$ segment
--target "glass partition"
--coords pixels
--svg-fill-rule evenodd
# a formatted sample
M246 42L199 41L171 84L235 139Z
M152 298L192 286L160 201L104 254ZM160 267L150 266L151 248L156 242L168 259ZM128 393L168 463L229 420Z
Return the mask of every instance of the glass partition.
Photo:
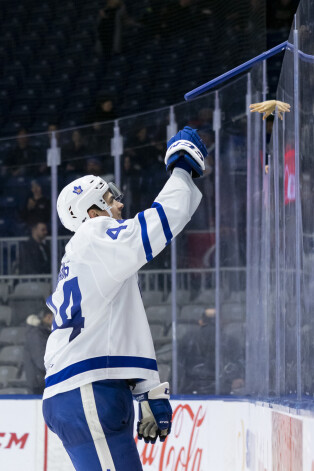
M313 79L312 20L314 16L313 6L302 0L297 13L296 30L291 32L278 87L277 99L291 104L291 112L284 115L282 121L275 112L270 140L271 120L263 121L261 115L249 112L249 104L267 100L266 62L256 65L246 74L195 100L105 123L60 130L53 126L44 134L28 135L21 129L16 137L0 140L1 180L0 211L0 393L39 393L28 384L23 356L23 344L28 331L41 326L46 309L45 301L56 281L58 267L66 245L71 235L56 218L56 198L61 189L74 179L87 174L99 175L120 185L124 195L124 218L130 218L150 207L168 177L163 162L168 139L185 125L197 128L209 152L204 176L194 181L204 195L201 204L184 231L155 259L141 269L139 279L144 304L154 340L161 379L170 381L174 393L192 394L245 395L264 398L309 398L314 394L312 357L314 346L313 338L312 291L314 284L313 255L313 160L311 151L313 138L313 99L310 85Z

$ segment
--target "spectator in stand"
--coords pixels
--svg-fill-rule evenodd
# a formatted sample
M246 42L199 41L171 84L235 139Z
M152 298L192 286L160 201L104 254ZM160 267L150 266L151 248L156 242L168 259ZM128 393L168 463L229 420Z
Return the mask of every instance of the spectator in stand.
M158 160L158 156L159 152L157 148L154 144L148 133L146 125L140 125L135 132L135 136L130 143L130 150L129 152L132 156L134 160L134 164L138 166L143 169L150 169L152 164L153 164Z
M43 222L37 222L33 224L31 231L31 236L28 241L24 242L21 246L19 261L19 274L47 274L51 272L50 262L51 264L50 246L46 240L48 234L47 225Z
M26 206L22 213L22 217L29 226L33 226L36 222L41 221L47 224L50 222L51 205L50 201L47 197L43 195L42 188L40 184L36 179L31 182L31 191L32 195L28 198Z
M87 118L87 123L95 125L96 124L109 121L113 121L117 118L114 108L113 102L110 96L103 95L99 97L99 98L95 108L89 114Z
M45 310L42 319L34 315L29 316L26 321L28 328L25 336L24 353L24 365L26 376L27 386L31 394L41 395L45 387L45 374L44 357L47 340L50 334L53 320L53 314L49 311Z
M163 145L156 144L153 139L149 135L148 130L145 124L139 124L136 129L133 137L128 144L128 154L132 160L133 167L137 169L141 172L141 187L139 192L141 196L141 203L139 204L139 208L145 208L149 204L151 197L159 189L156 186L156 182L165 179L166 175L160 170L163 170ZM158 178L155 177L158 173Z
M113 176L114 172L113 161L112 157L104 155L100 157L91 157L87 159L86 164L85 174L96 175L94 176L99 176L107 181L111 181L115 178Z
M111 121L113 122L117 117L114 109L113 100L108 96L104 95L100 95L94 108L88 113L86 121L87 124L92 124L92 128L85 130L89 133L92 131L88 139L88 148L90 153L96 155L106 153L110 154L110 141L113 136L113 123L103 124L100 123Z
M183 338L179 342L179 353L178 357L180 362L181 380L180 391L183 393L215 394L215 308L206 308L202 316L198 321L199 328L192 336L191 332L187 332Z
M121 0L107 0L105 6L99 10L98 31L98 37L104 58L110 58L112 55L121 53L122 47L122 32L125 25L134 23L132 19L128 16L124 2Z
M64 146L62 154L62 163L63 167L67 174L72 173L84 173L84 158L88 152L86 144L80 131L78 130L74 130L71 137L71 141L68 145Z
M34 175L34 164L38 163L38 151L29 144L29 138L27 134L27 130L25 128L21 128L18 132L16 139L16 145L9 153L5 161L6 173L14 177L26 175Z

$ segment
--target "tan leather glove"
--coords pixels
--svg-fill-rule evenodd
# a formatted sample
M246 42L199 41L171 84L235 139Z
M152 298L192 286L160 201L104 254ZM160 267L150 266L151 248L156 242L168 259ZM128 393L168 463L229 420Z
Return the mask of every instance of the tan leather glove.
M277 105L277 107L278 115L281 120L283 119L282 114L284 112L290 112L290 104L276 100L269 100L263 102L251 104L250 107L250 111L253 112L265 113L263 117L263 121L265 119L271 114L275 111Z

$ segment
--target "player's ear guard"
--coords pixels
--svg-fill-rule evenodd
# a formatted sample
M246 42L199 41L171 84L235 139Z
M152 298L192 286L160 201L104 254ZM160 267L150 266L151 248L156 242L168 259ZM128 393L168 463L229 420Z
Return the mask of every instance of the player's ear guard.
M192 175L195 178L201 176L205 168L204 160L208 153L202 140L199 136L196 130L186 126L168 141L167 146L167 150L165 158L166 169L169 170L173 169L180 157L184 157L184 159L191 169Z
M146 443L155 443L158 436L160 437L160 441L163 442L171 431L172 409L169 400L170 397L169 392L169 383L165 382L160 384L148 392L134 396L139 403L139 420L137 424L137 431L139 440L143 438Z

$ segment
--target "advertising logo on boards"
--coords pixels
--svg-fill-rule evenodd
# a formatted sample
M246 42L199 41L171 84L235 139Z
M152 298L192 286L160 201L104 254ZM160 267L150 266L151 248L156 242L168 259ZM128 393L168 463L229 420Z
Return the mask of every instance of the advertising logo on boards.
M160 471L177 471L181 470L190 471L202 471L201 467L203 454L203 449L199 444L199 438L206 413L203 407L199 404L194 411L189 404L180 404L174 408L171 434L167 437L166 441L162 443L158 441L155 445L147 444L143 441L139 441L137 437L135 438L143 466L145 470L149 468Z
M23 450L25 446L30 433L26 433L17 435L17 433L11 432L10 433L0 432L0 449L14 449L18 448Z

